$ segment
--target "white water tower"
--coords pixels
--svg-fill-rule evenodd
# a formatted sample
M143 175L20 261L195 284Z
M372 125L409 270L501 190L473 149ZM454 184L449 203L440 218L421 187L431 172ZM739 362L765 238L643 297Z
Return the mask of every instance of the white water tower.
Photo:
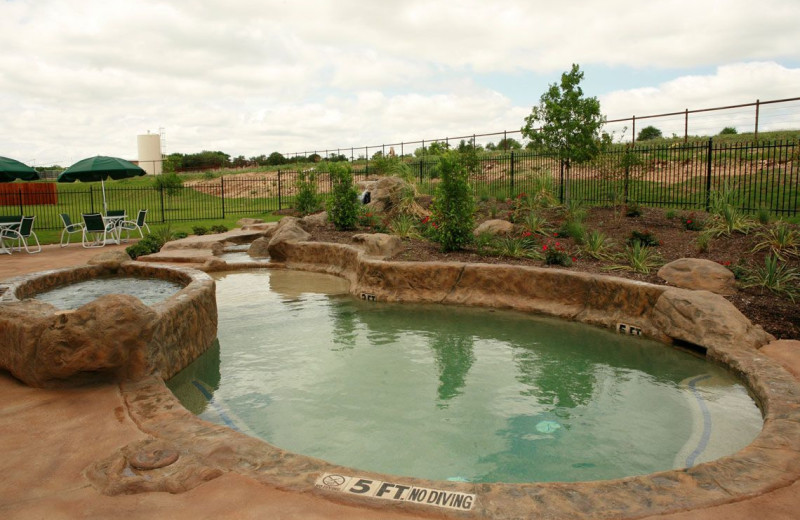
M150 175L157 175L163 173L163 162L161 150L160 134L150 134L137 135L138 151L138 165Z

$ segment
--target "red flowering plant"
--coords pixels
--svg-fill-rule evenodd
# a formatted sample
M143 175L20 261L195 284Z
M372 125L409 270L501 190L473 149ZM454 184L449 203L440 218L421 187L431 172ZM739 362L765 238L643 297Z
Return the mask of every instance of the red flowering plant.
M358 226L363 229L367 229L374 232L384 232L386 228L380 218L373 213L365 208L360 212L358 219Z
M577 261L576 257L571 255L560 241L548 240L542 245L541 249L544 256L546 265L560 265L566 267L570 267L573 263Z
M439 227L437 223L429 216L425 216L425 217L421 219L418 228L423 236L429 240L436 241Z
M694 231L701 231L704 227L703 221L696 219L695 214L691 212L688 217L683 220L683 226L685 230Z

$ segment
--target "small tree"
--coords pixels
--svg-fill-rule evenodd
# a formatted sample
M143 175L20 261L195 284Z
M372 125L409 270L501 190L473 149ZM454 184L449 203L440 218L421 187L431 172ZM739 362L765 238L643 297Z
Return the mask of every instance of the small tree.
M734 127L725 127L720 131L719 135L734 135L738 134L737 129Z
M328 206L328 215L329 219L337 230L350 230L355 229L358 221L359 213L359 204L358 193L353 184L353 178L350 165L345 163L329 163L328 171L330 175L332 186L332 191Z
M273 152L267 157L266 162L267 165L281 165L286 164L287 160L282 154L276 151L277 152Z
M449 152L440 156L437 168L441 181L436 189L432 206L433 219L437 227L436 237L444 252L459 250L471 242L474 223L475 204L468 179L469 175L458 154L454 152Z
M312 172L299 172L296 185L297 189L297 194L295 198L295 209L303 216L314 213L322 209L322 199L318 193L317 188L316 175Z
M653 126L648 126L642 129L641 129L636 139L640 141L650 140L663 137L661 130Z
M573 64L571 70L562 74L560 84L551 84L548 90L541 96L539 105L532 108L532 112L525 120L525 125L521 130L523 136L529 139L534 146L555 153L567 170L567 176L571 164L590 160L600 152L601 148L600 130L605 122L605 117L601 115L599 101L594 97L585 98L580 85L583 75L577 64Z

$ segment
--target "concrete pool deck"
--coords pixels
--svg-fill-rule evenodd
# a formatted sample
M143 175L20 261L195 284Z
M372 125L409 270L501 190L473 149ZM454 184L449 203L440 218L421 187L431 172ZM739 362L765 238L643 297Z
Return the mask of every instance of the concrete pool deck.
M84 470L124 446L147 437L129 413L118 384L107 384L63 390L45 390L26 387L4 372L0 372L0 467L3 477L0 487L0 517L5 518L315 518L426 518L439 516L438 510L425 514L410 514L392 510L391 506L374 509L339 504L316 495L280 490L235 473L225 474L180 495L157 492L112 496L103 495L84 477ZM664 519L796 519L800 508L800 483L795 483L752 499L730 504L674 514L648 517ZM125 248L116 246L102 250L87 250L79 247L60 248L46 245L42 253L36 255L18 254L0 257L0 279L43 270L84 264L99 252ZM782 363L796 376L800 373L800 356L790 348L764 352ZM509 511L509 518L526 517L523 511Z

